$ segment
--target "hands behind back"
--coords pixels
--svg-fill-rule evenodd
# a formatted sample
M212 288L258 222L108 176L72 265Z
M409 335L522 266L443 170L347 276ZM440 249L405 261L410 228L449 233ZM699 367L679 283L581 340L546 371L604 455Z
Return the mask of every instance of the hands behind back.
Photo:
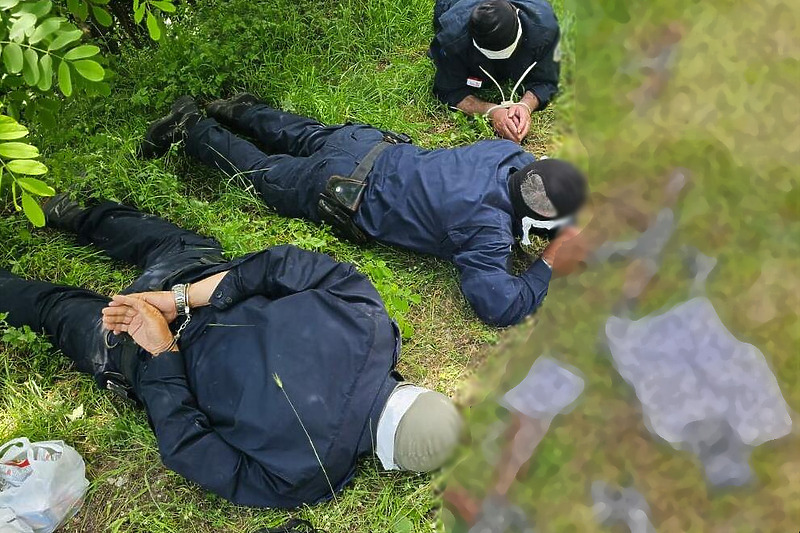
M126 296L142 300L158 309L170 325L177 317L177 311L174 297L171 291L151 291L153 292L134 293Z
M142 348L154 355L161 353L169 349L176 349L173 345L173 335L169 328L168 321L164 312L139 294L126 296L116 295L103 311L103 326L116 334L127 333ZM153 300L167 308L162 297L153 297ZM143 293L148 295L157 293Z

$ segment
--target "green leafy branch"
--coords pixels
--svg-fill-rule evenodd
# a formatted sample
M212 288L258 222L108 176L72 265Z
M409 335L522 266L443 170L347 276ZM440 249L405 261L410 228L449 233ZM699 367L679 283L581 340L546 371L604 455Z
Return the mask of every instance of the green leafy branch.
M40 154L36 147L20 141L28 135L28 130L11 117L4 115L0 115L0 141L6 141L0 143L0 190L6 178L10 180L12 200L16 212L22 211L35 227L42 227L45 223L44 214L35 197L46 197L51 196L55 193L54 189L39 179L29 176L39 176L48 172L48 168L41 162L35 160Z
M85 21L89 18L90 10L92 16L97 23L104 27L110 27L113 23L113 19L111 14L105 7L109 2L109 0L67 0L67 9L75 18L81 21Z
M141 24L144 19L151 39L156 41L160 40L165 31L163 19L160 13L173 13L177 10L173 0L133 0L134 14L134 19L137 24Z
M73 72L89 82L101 82L105 76L105 69L94 58L100 53L99 47L92 45L77 45L84 33L63 17L51 15L53 5L50 0L42 0L34 2L21 2L17 0L0 0L0 51L5 74L12 76L21 76L25 84L44 93L50 92L55 72L58 77L58 87L65 96L71 96L73 92Z

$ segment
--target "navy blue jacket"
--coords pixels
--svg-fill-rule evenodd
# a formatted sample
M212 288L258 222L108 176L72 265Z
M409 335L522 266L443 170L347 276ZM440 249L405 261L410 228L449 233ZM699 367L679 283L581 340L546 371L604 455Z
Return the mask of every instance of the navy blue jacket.
M514 324L536 310L546 295L551 275L550 268L540 259L520 276L511 275L511 251L515 241L515 220L508 188L509 175L536 160L517 144L507 140L486 140L467 146L445 149L427 150L411 145L391 146L379 156L369 176L367 190L354 222L368 234L381 242L452 260L460 273L462 292L480 318L490 324L504 326Z
M375 288L352 265L339 263L327 256L284 245L242 259L219 270L233 266L214 293L209 306L195 310L182 339L180 353L169 353L147 359L140 367L136 389L147 410L158 441L164 465L232 502L249 506L290 508L331 498L329 482L337 492L352 478L359 455L372 451L377 422L388 397L398 382L393 374L398 344L394 327ZM316 454L326 469L323 473Z
M478 67L482 67L501 84L505 81L516 82L534 61L538 62L522 83L517 98L528 90L536 95L540 103L539 109L543 109L557 91L560 68L557 50L560 34L558 23L550 4L544 0L509 0L518 10L523 32L519 45L512 56L504 60L489 60L474 45L468 30L468 23L472 9L485 0L437 0L434 15L435 34L429 53L437 68L434 81L434 93L445 104L454 107L463 99L481 89L494 88L494 84ZM467 84L469 78L473 78L473 83L481 84L480 89ZM506 93L513 87L503 88Z

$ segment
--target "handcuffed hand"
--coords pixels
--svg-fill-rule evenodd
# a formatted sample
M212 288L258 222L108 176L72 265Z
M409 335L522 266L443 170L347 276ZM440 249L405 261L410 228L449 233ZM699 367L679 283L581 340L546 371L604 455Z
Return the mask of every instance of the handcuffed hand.
M174 297L171 291L153 291L151 292L134 293L126 296L139 299L157 308L161 313L170 325L177 317L177 310Z
M126 333L141 347L153 355L157 355L173 348L173 336L169 328L167 320L161 310L143 299L131 296L116 295L102 313L103 326L117 335Z
M515 126L515 134L513 140L519 143L526 137L529 132L531 124L531 109L526 105L518 103L508 107L508 114Z
M509 111L507 108L499 107L490 113L490 120L496 133L503 138L517 142L517 127L511 116L509 116Z

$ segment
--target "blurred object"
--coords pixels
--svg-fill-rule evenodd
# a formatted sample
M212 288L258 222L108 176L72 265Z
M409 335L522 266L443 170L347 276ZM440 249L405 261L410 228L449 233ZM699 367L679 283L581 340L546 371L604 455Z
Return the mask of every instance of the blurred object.
M738 471L747 467L748 449L742 445L755 446L787 435L791 429L791 418L777 382L761 352L753 346L737 340L721 322L709 299L698 297L681 304L663 314L647 317L636 321L611 316L606 323L606 335L616 368L625 380L633 386L642 405L646 424L650 430L676 447L698 452L711 484L743 484L749 477ZM738 470L735 475L728 475L718 470L722 463ZM733 431L725 432L725 424L729 424Z
M521 509L509 503L506 498L519 473L532 457L537 447L546 434L555 415L571 411L584 388L584 380L577 369L559 362L548 356L541 356L536 360L523 380L500 399L500 404L513 413L512 424L495 421L481 445L485 456L494 467L495 483L482 503L459 486L449 486L444 495L445 501L460 518L473 525L468 533L502 533L509 532L532 533L525 514Z
M666 88L676 66L679 49L678 45L686 32L682 24L678 21L672 21L661 28L655 39L641 45L643 57L639 57L620 70L627 74L638 74L644 78L640 86L627 94L627 98L634 104L636 110L642 115L651 104L658 100Z
M634 258L655 260L660 254L673 232L674 228L674 215L671 209L665 208L658 213L655 219L637 239L631 241L609 242L602 245L592 254L593 262L603 262L617 258Z
M0 508L0 533L33 533L33 531L27 524L20 520L12 510L7 508Z
M752 448L744 443L727 420L720 418L708 418L703 420L693 421L686 425L682 433L682 439L685 448L697 455L704 467L709 481L715 486L741 486L750 481L752 476L748 461Z
M560 352L585 373L586 387L576 411L560 419L537 449L529 475L519 477L509 496L546 531L627 531L625 524L598 526L586 496L595 478L636 487L649 500L650 518L660 533L759 531L797 531L800 523L800 431L756 449L751 464L757 486L717 492L709 481L728 459L752 448L740 438L738 426L728 416L686 416L675 435L685 453L666 450L664 441L644 429L649 404L660 398L647 396L659 383L676 397L662 403L674 414L691 405L698 392L683 380L662 378L661 353L670 351L662 366L671 369L672 351L684 351L693 363L722 349L695 347L695 336L719 337L706 323L669 313L676 326L652 341L653 349L631 348L630 358L642 357L632 374L654 380L630 386L592 347L601 331L603 353L607 351L606 321L618 308L643 309L631 319L658 315L708 289L728 331L763 350L787 404L796 411L800 405L800 350L800 191L797 168L800 163L800 92L797 88L800 42L798 2L614 2L573 2L575 26L564 30L563 45L569 52L570 34L576 62L556 108L564 148L542 150L561 157L577 155L590 176L593 200L583 215L581 235L560 249L558 263L574 260L576 275L553 280L546 307L529 323L504 334L503 343L475 374L470 429L477 445L499 415L493 401L476 401L503 395L511 378L520 381L538 353ZM491 469L478 453L459 463L451 478L476 493L491 485ZM652 250L658 246L637 246L640 234L651 227L661 242L669 226L670 208L676 229L654 264L635 256L632 250ZM719 377L746 372L726 353ZM737 403L719 411L753 407L758 403L737 395ZM634 302L623 302L622 279L630 296L644 288ZM707 390L709 378L703 375L694 385ZM677 194L679 175L686 177L686 186ZM623 246L599 248L612 241L623 241ZM645 407L645 417L633 392L634 387ZM655 266L658 270L649 283L642 283ZM684 360L690 376L700 371ZM675 173L674 188L666 181ZM600 250L596 263L591 251Z
M653 217L631 203L631 195L635 193L629 188L617 190L612 196L596 194L596 210L593 218L585 230L565 244L559 252L553 270L561 275L573 272L580 263L584 266L603 263L613 260L626 259L632 261L623 292L626 298L633 301L640 295L658 270L662 252L674 233L677 218L672 209L689 183L689 171L678 166L669 172L660 200L661 210ZM608 241L612 227L620 223L641 233L636 239L625 241Z
M618 258L638 259L653 265L651 276L655 274L663 250L673 235L676 224L676 216L671 208L677 203L688 182L688 170L679 167L672 170L663 189L661 202L664 207L658 212L653 220L641 228L643 222L644 215L633 210L618 199L611 200L620 215L628 219L631 225L639 226L642 233L637 239L630 241L604 243L597 248L591 258L593 262L599 263Z
M542 356L535 361L525 378L515 387L506 393L499 402L515 414L514 423L509 432L508 443L501 459L496 468L496 481L494 487L494 494L505 497L520 471L533 455L537 447L546 434L554 417L561 413L569 412L584 389L584 381L578 370L558 362L550 357Z
M525 378L519 384L504 395L500 402L506 408L532 419L537 419L549 424L556 415L570 411L575 401L580 395L584 387L584 381L579 375L579 371L573 368L558 362L548 356L542 356L535 361Z
M717 264L717 259L712 257L706 256L694 247L684 247L682 250L684 254L684 260L687 267L692 276L692 284L689 291L691 296L700 296L705 294L706 283L710 274Z
M601 525L610 526L619 523L625 523L632 533L657 533L649 518L650 508L643 496L633 487L622 488L614 486L602 481L595 481L591 487L591 494L594 505L593 509L596 519Z
M76 514L82 505L89 484L85 476L85 464L78 452L61 441L52 441L32 443L25 437L9 441L0 447L0 479L5 479L5 485L0 488L0 509L7 508L16 515L17 521L26 524L34 533L51 533Z
M486 497L483 503L477 522L470 528L468 533L535 533L535 529L530 525L524 512L519 507L512 505L502 497L496 496Z

